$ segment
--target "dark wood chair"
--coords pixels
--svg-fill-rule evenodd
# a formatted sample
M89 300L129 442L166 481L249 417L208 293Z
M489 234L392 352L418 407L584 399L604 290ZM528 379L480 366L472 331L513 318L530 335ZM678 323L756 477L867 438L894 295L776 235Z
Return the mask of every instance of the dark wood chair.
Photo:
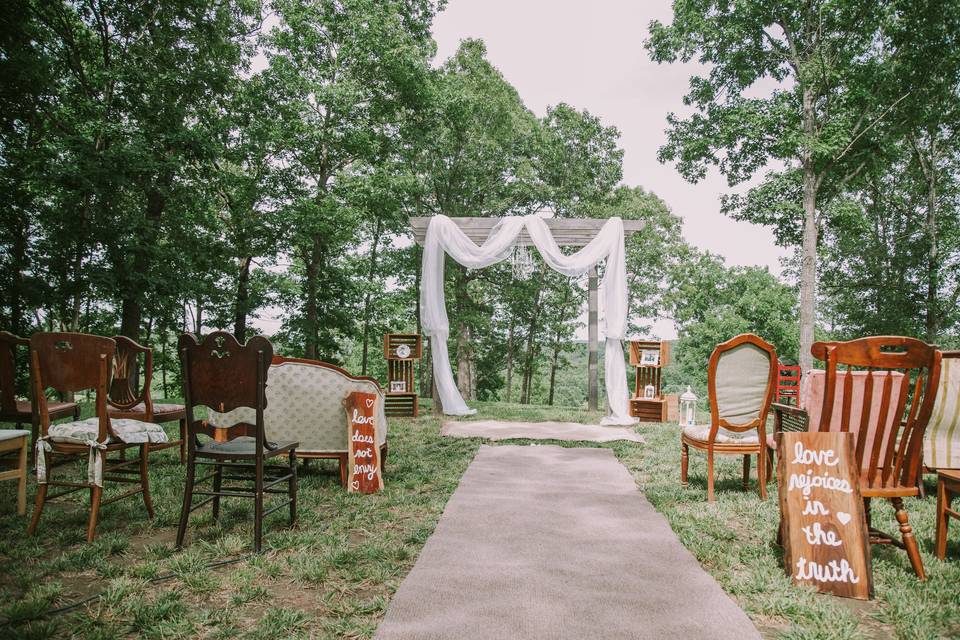
M742 334L717 346L711 355L708 371L708 389L711 411L711 425L684 426L681 437L681 483L687 486L689 447L705 451L707 455L707 499L714 502L714 454L743 455L743 486L748 487L751 455L758 455L757 471L760 497L766 500L766 438L765 427L776 384L778 363L775 348L758 336L751 334Z
M267 403L265 391L269 366L273 355L272 344L263 337L255 336L242 345L228 332L213 332L200 341L193 334L182 334L178 344L182 368L187 417L187 471L184 498L177 538L177 548L182 548L190 512L212 501L213 519L219 518L220 497L246 497L254 500L254 546L256 553L261 550L263 517L289 505L290 524L295 523L297 482L296 455L297 442L270 443L265 434L263 413ZM214 426L194 416L197 405L222 413L242 407L254 410L254 423L242 422L227 426ZM264 510L265 494L285 494L289 499ZM265 465L267 460L286 454L287 465ZM212 479L212 491L196 491L194 485ZM197 466L211 467L213 472L196 479ZM244 482L246 486L222 487L223 479ZM193 503L193 495L206 497L197 504ZM213 439L201 444L200 435ZM287 483L286 489L274 488L281 483Z
M13 479L18 480L17 505L17 515L24 515L26 511L26 491L27 457L29 446L29 431L18 429L0 429L0 480Z
M29 347L29 339L19 337L7 331L0 331L0 422L10 422L15 424L18 429L24 424L31 424L32 443L36 441L38 424L33 423L33 411L31 401L17 400L15 391L16 373L16 356L18 347ZM47 409L50 420L54 421L69 417L78 420L80 415L80 406L74 402L55 402L47 401Z
M149 518L154 516L149 489L148 474L148 460L151 440L162 442L167 438L160 426L132 420L111 420L107 413L107 386L116 343L110 338L76 333L35 333L30 340L35 419L40 428L37 452L38 489L35 508L28 532L35 533L45 503L50 499L85 489L90 491L91 503L87 534L88 543L94 540L100 506L141 493ZM94 389L96 416L87 420L52 425L45 394L47 387L63 393ZM88 461L86 482L64 482L51 480L54 454L75 457L86 456ZM138 487L102 501L104 481L134 484ZM108 454L134 447L139 448L139 458L109 461ZM61 493L49 494L48 490L50 486L66 488Z
M776 406L777 423L785 420L798 425L808 422L810 430L825 432L854 432L856 436L855 457L860 476L860 486L869 525L871 499L876 498L889 499L893 505L901 536L901 540L870 526L870 543L875 544L892 544L905 550L916 574L921 580L925 579L925 571L902 498L919 496L924 433L932 414L941 365L941 353L933 346L912 338L896 336L877 336L842 342L816 342L811 349L813 356L825 363L825 374L811 378L810 384L823 385L808 392L812 402L822 394L821 406L801 408ZM808 416L816 410L820 413L811 420Z
M108 400L108 412L111 418L128 418L157 424L178 421L181 439L151 446L153 451L179 446L181 464L186 460L186 411L183 405L167 403L153 403L151 392L153 365L153 350L125 336L114 336L117 348ZM144 360L142 387L136 383L139 360L142 353ZM139 386L139 393L134 389Z

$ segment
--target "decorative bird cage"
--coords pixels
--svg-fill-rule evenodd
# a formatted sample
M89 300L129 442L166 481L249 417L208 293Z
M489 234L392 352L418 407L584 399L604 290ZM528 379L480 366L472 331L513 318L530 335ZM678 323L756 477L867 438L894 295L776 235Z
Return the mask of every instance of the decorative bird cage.
M697 397L692 391L688 384L686 392L681 395L679 399L679 427L696 426L696 421Z

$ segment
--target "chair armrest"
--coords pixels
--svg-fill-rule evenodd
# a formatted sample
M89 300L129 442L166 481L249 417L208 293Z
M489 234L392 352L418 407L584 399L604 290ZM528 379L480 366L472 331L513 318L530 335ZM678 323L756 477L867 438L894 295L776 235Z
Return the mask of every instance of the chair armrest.
M807 411L795 406L779 403L772 403L771 408L774 413L774 417L775 433L784 432L804 432L809 430L809 417Z

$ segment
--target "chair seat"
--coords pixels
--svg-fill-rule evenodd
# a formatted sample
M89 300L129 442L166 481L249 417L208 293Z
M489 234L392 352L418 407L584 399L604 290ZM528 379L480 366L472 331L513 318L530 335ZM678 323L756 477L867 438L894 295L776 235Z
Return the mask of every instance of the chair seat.
M111 426L119 441L127 444L152 443L162 443L167 442L167 436L161 425L129 419L111 419ZM85 444L98 441L99 431L99 420L95 417L84 420L51 425L48 430L48 437L55 442L71 444ZM116 442L111 437L108 442Z
M18 438L18 437L29 436L31 432L27 430L15 429L0 429L0 441L8 440Z
M172 420L180 416L176 414L185 414L185 406L176 404L154 403L153 408L154 420L164 416L172 416ZM107 414L112 415L143 415L147 411L144 402L127 409L109 409Z
M62 416L72 414L76 407L76 403L68 402L48 402L47 407L51 420L57 419ZM17 412L28 417L32 417L32 407L30 401L17 400L16 403Z
M254 457L256 444L256 439L248 436L241 436L226 442L210 441L196 448L196 454L200 456L209 456ZM293 450L299 446L299 442L285 442L281 443L267 442L263 452L269 457Z
M719 428L714 442L718 444L758 444L759 442L757 431L753 429L743 432L735 432L723 428ZM710 425L696 425L683 427L683 434L689 439L705 443L709 443Z

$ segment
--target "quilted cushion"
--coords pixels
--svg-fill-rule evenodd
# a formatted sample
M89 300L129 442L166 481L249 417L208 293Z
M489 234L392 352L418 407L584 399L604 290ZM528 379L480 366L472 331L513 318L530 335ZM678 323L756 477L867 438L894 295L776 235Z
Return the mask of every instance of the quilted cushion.
M740 433L728 430L723 428L719 428L714 442L723 444L727 443L734 444L757 444L759 441L756 429L754 429ZM683 427L683 434L689 438L704 442L709 442L710 425L695 425Z
M12 439L19 437L26 436L30 436L30 431L26 430L14 429L0 429L0 441Z
M162 443L167 442L167 435L160 425L129 419L111 419L111 426L118 439L122 442L130 444L137 443ZM76 444L86 444L90 442L96 442L99 434L99 420L95 417L84 420L50 425L48 432L50 439L56 442Z

